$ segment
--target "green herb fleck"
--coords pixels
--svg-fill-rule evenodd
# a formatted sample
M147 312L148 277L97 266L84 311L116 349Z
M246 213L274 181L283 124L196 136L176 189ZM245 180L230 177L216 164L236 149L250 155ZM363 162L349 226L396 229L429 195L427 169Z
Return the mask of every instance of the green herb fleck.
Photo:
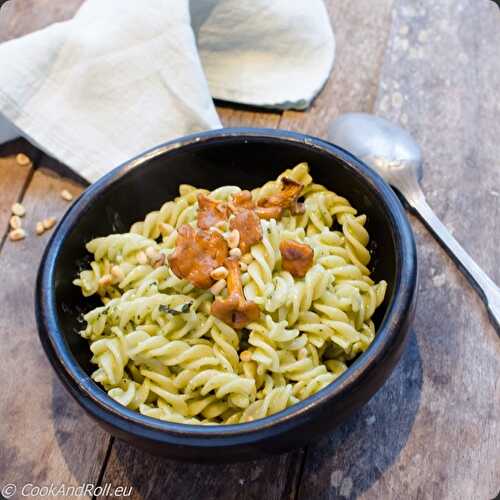
M193 303L192 302L188 302L182 305L181 305L180 309L175 309L165 305L160 305L159 309L162 312L173 315L177 315L182 314L188 312L190 308Z

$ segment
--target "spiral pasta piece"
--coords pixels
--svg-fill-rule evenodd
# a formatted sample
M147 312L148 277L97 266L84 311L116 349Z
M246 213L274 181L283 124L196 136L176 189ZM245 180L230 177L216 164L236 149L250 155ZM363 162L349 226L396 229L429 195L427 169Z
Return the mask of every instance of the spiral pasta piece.
M118 261L122 258L126 258L150 246L155 247L156 243L155 241L139 235L128 233L122 234L115 234L104 237L97 238L90 241L86 246L87 250L94 255L95 260L98 261L106 257L111 261Z
M133 224L130 230L131 233L141 235L148 238L155 239L159 237L162 233L162 224L177 228L183 224L192 222L196 218L197 206L197 195L200 193L207 193L207 190L197 189L191 186L183 185L183 190L180 196L173 201L168 201L161 207L159 211L154 211L147 214L144 220Z
M279 231L279 227L275 219L268 221L262 221L263 236L262 241L252 247L250 252L253 260L248 267L248 272L249 282L245 287L245 292L247 296L252 298L256 303L262 302L267 297L271 290L271 284L273 272L275 268L281 259L281 255L279 251L280 236Z
M239 344L239 338L235 330L218 319L214 319L214 324L211 329L211 336L214 342L213 350L215 355L226 371L237 373L239 369L239 356L237 351Z
M275 414L285 409L295 402L292 393L292 385L286 385L288 386L274 388L262 399L254 402L242 413L238 423L247 422Z
M369 241L369 235L364 226L366 219L366 215L356 217L348 216L344 217L343 227L343 231L346 241L346 248L351 262L358 267L363 275L369 275L370 272L367 266L370 260L370 254L366 247Z

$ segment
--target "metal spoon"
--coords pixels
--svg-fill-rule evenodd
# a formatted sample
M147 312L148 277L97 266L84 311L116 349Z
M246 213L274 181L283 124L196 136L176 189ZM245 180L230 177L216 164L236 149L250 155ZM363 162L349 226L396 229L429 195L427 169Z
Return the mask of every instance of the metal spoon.
M487 307L491 320L500 332L500 289L481 269L444 226L427 203L419 184L423 173L421 149L408 132L387 120L373 115L361 113L349 113L341 116L330 124L329 135L330 141L352 153L374 169L390 184L399 191L413 212L417 214L453 259L478 293Z

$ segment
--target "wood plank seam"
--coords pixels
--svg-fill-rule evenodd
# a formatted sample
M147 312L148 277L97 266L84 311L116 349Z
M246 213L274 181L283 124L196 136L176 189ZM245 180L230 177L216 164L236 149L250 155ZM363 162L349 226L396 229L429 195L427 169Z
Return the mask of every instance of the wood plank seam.
M115 440L114 436L110 436L110 440L109 440L104 459L102 464L100 470L97 483L96 488L101 486L104 476L106 468L110 458L113 445ZM92 500L96 500L96 495L94 494L93 493Z
M296 475L294 482L290 497L294 500L298 500L299 498L300 488L303 476L309 448L310 447L306 446L300 449L298 469Z

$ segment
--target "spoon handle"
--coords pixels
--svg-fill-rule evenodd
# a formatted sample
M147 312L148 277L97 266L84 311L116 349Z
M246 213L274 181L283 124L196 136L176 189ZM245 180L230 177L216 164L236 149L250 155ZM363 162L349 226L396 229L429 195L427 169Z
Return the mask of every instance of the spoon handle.
M408 203L448 253L468 279L472 285L478 292L488 309L490 316L498 331L500 331L500 289L486 274L456 240L442 223L428 204L422 192L422 195L407 201Z

